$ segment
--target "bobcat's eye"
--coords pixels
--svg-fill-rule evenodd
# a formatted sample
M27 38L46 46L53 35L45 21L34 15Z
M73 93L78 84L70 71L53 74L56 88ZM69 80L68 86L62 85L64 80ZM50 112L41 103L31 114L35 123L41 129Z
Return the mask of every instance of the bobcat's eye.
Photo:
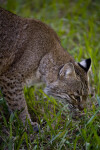
M76 98L79 103L81 100L80 96L75 96L75 100Z

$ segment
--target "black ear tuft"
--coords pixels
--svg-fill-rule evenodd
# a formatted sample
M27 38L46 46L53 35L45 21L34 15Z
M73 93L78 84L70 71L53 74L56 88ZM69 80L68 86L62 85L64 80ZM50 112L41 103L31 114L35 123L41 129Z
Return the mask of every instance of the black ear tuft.
M87 73L91 65L91 58L87 58L89 59L84 60L79 63L78 63L81 68L83 68Z

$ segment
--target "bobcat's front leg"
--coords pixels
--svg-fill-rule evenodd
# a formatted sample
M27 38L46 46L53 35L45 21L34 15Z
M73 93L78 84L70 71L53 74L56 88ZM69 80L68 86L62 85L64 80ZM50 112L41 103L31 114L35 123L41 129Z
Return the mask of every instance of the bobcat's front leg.
M12 73L9 72L5 74L0 77L0 86L3 90L4 97L6 100L11 111L15 111L16 110L20 111L20 115L19 116L23 123L24 125L27 117L30 121L32 125L34 130L37 131L38 131L38 124L34 122L32 122L30 116L28 112L26 101L25 102L23 91L22 84L22 80L21 75L16 74L16 75L13 73Z

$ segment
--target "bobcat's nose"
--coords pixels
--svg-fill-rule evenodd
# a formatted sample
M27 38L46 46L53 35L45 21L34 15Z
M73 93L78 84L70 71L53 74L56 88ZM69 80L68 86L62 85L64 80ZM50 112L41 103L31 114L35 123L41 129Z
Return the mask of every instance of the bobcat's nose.
M86 107L86 104L84 103L78 105L79 110L83 111L82 110Z

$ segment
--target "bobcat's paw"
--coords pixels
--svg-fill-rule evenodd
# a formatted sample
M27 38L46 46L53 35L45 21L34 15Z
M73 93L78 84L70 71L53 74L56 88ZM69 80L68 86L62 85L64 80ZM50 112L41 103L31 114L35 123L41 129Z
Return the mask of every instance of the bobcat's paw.
M33 131L37 133L39 132L40 126L37 122L31 122L32 128L33 126Z

